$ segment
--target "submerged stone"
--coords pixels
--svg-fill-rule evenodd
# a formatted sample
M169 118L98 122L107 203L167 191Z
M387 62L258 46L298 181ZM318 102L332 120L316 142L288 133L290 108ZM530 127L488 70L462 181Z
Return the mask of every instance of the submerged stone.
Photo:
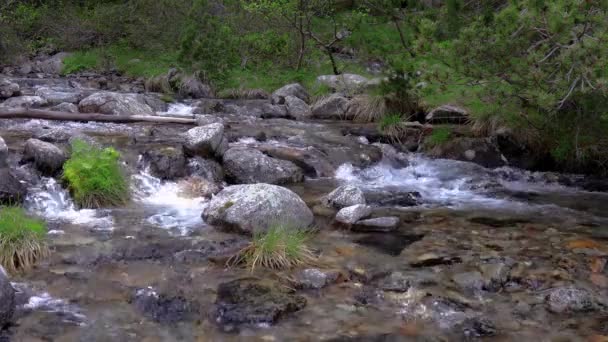
M356 240L356 242L362 245L368 246L380 251L389 255L396 256L400 254L403 249L413 243L422 239L425 235L409 234L411 235L401 234L389 234L378 233L374 234L368 234Z
M199 309L198 304L190 302L181 296L174 296L163 294L159 294L149 287L148 288L140 289L136 291L132 299L133 304L143 315L157 322L168 324L188 320L198 319Z

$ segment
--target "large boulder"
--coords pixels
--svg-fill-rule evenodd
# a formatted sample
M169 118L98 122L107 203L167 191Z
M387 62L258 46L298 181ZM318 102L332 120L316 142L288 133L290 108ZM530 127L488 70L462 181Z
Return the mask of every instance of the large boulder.
M462 124L467 122L468 118L468 113L466 109L456 106L447 104L449 105L443 105L432 110L428 113L426 117L426 121L433 124L447 123L452 124Z
M25 145L23 160L25 162L33 162L34 166L42 173L46 175L52 176L58 173L67 159L65 152L58 147L50 143L35 139L28 139Z
M0 265L0 328L4 327L10 322L12 317L15 310L16 303L15 302L15 292L8 278L7 274L4 269Z
M349 94L353 94L361 91L365 89L369 82L367 78L360 75L354 74L343 74L339 75L323 75L317 77L317 83L324 86L328 87L334 91L341 92Z
M77 104L64 102L49 108L49 110L54 111L61 112L74 113L78 113L79 111Z
M4 99L9 98L19 93L20 89L19 85L10 81L7 79L0 79L0 99Z
M308 93L304 87L298 83L292 83L294 84L289 84L282 87L278 89L272 94L271 99L272 104L284 104L287 96L292 96L300 99L306 103L309 103L310 97Z
M230 149L223 155L223 163L227 176L236 183L245 184L259 183L282 184L299 182L303 180L303 173L301 169L290 161L272 158L257 150L252 148L242 147L235 147Z
M24 185L18 180L8 168L0 168L0 205L12 205L20 203L25 199L26 193L26 189Z
M506 160L498 149L489 138L475 138L461 137L452 139L447 142L433 146L429 148L427 144L423 145L423 149L429 156L438 158L453 159L471 162L481 165L488 168L494 168L506 165Z
M8 147L2 137L0 137L0 169L5 168L7 167L8 163Z
M307 302L305 298L299 295L292 293L278 283L265 281L265 282L249 278L244 278L225 283L220 284L217 291L216 310L216 319L221 324L270 324L275 323L284 316L292 312L298 311L306 306Z
M185 133L185 141L184 146L187 152L193 155L204 157L221 156L225 152L225 148L227 143L224 136L224 125L220 123L213 123L208 125L195 127L189 130Z
M166 180L170 180L185 176L187 169L186 159L181 146L178 148L167 146L161 146L161 147L150 149L144 153L144 157L149 163L151 173L155 176Z
M98 113L112 115L154 115L155 113L153 109L145 102L145 97L140 94L128 94L109 92L97 92L83 99L79 104L79 110L83 113Z
M178 88L178 93L181 97L197 99L202 98L208 98L213 97L213 92L211 88L208 84L203 83L199 78L194 75L182 75L179 81Z
M199 157L195 157L190 159L188 163L188 172L190 175L202 178L212 182L222 182L224 178L224 172L222 166L216 161L211 159L207 159Z
M3 102L0 107L5 108L38 108L47 105L47 101L41 97L37 96L19 96L15 97L12 97Z
M349 100L342 95L337 93L329 96L320 100L313 105L312 110L312 116L316 118L325 119L332 119L337 120L346 119L348 109L349 105Z
M333 191L321 199L323 204L329 207L333 207L339 209L356 205L365 205L366 203L365 195L361 189L355 186L351 185L344 185L337 188Z
M40 72L48 74L53 74L57 75L61 73L63 68L63 60L71 54L64 52L60 52L50 57L36 62L34 68L34 69Z
M272 225L283 224L295 229L307 229L313 222L313 214L301 198L291 190L275 185L260 183L247 185L237 185L226 187L212 199L203 212L202 217L208 223L225 229L238 231L250 234L265 231Z
M285 103L287 111L287 114L291 117L295 119L303 119L311 117L312 113L310 106L305 102L299 98L294 96L289 95L285 97Z
M40 97L46 100L48 104L53 105L59 104L64 102L69 103L75 104L79 102L84 97L83 93L74 89L70 91L67 89L56 89L48 87L41 87L36 90L35 95Z

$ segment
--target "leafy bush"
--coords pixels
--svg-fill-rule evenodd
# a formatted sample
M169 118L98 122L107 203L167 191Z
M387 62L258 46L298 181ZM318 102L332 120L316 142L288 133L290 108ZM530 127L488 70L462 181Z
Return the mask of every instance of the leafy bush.
M46 231L46 226L43 221L28 216L22 208L18 207L0 207L0 264L9 272L28 269L41 259L45 257L49 254L49 250L45 241Z
M310 232L297 229L290 228L283 225L273 225L266 232L255 234L251 243L240 251L228 261L229 265L235 265L244 264L253 271L258 266L275 270L291 268L299 265L314 264L316 257L313 252L307 247L306 243L310 238Z
M63 177L76 203L83 207L94 208L108 206L116 206L121 205L128 201L130 196L128 182L119 163L120 154L114 148L108 148L102 149L92 146L81 140L75 140L72 145L72 153L70 158L64 165L64 172Z

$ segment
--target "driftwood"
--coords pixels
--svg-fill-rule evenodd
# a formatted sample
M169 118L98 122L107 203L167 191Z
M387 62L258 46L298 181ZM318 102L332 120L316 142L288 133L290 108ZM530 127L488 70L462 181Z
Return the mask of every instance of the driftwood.
M0 119L41 119L48 120L71 121L92 121L101 122L124 123L146 122L157 123L172 123L179 124L196 125L196 120L192 118L164 117L160 116L142 116L134 115L130 116L122 115L112 115L93 113L77 113L59 112L43 110L33 109L15 108L17 109L0 109Z

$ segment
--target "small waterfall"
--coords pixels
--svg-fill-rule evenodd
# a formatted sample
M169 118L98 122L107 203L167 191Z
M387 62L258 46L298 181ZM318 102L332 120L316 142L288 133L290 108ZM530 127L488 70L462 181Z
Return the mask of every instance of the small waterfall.
M43 312L54 313L62 317L64 322L75 324L81 326L86 326L87 318L77 306L71 304L65 300L52 297L48 292L37 293L33 293L33 290L26 283L11 283L14 289L19 293L25 294L28 298L27 302L22 305L22 309L28 311L39 311Z
M36 187L31 188L25 202L25 207L29 210L49 220L64 221L79 225L85 225L93 228L97 230L113 230L113 220L107 211L90 209L77 209L68 192L53 178L42 178L41 182ZM59 233L59 231L54 231L54 233Z
M168 105L168 108L166 112L161 112L157 114L162 115L168 115L166 116L175 115L188 115L193 114L195 107L188 104L182 103L172 103Z

